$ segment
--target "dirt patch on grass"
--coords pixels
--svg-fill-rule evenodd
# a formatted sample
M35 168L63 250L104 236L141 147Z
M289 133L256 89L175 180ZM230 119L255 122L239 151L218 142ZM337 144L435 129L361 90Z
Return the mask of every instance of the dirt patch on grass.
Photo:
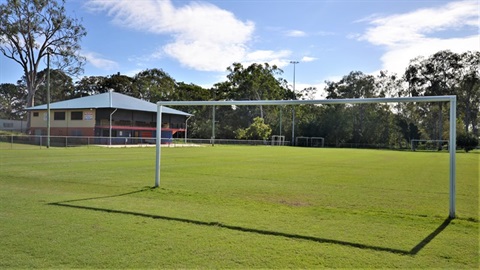
M281 199L283 200L278 201L278 203L289 206L294 207L304 207L311 206L312 204L308 202L304 201L292 200L285 200Z

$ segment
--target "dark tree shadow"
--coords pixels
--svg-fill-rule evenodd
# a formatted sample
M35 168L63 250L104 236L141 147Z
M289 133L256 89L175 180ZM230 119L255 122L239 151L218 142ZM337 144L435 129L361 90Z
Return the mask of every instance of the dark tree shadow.
M294 239L298 239L322 243L334 244L339 245L363 249L367 249L375 251L381 251L404 255L416 255L447 227L451 223L452 219L448 217L442 224L410 250L405 250L358 243L318 237L272 231L224 224L219 222L209 222L190 219L180 218L149 214L137 212L119 210L94 207L68 204L74 202L87 201L105 198L109 198L125 196L150 190L155 188L146 188L136 191L114 195L88 198L71 200L49 203L47 205L66 207L78 209L97 211L108 213L120 214L148 218L180 222L204 226L218 227L238 231L264 235L277 236Z

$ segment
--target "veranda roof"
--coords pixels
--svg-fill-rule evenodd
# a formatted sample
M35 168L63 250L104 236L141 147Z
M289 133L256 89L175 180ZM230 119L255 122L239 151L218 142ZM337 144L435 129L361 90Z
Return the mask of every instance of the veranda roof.
M49 108L52 110L61 110L84 109L92 109L109 108L153 112L157 112L157 105L153 103L111 91L110 92L68 100L51 103ZM163 107L163 113L188 116L192 115L187 113L167 107ZM25 109L31 111L40 110L47 110L47 104L27 108Z

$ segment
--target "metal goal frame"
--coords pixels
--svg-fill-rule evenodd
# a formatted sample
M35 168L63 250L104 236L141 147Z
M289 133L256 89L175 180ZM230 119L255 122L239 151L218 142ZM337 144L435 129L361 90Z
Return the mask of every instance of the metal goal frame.
M330 104L358 104L381 103L428 102L450 102L449 123L449 187L449 217L453 219L455 216L456 201L455 197L456 191L456 116L457 98L453 95L447 96L432 96L410 97L384 98L368 98L346 99L305 100L261 100L239 101L235 100L213 101L161 101L157 102L157 120L156 143L155 182L155 187L160 187L161 157L161 129L163 106L234 106L238 106L247 105L251 106L268 105L279 105Z

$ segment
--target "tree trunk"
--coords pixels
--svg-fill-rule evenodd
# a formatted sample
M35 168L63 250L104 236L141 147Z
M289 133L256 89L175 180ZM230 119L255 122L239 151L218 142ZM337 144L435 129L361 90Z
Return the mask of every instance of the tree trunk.
M27 91L27 96L26 107L33 107L34 105L35 94L37 89L38 84L33 76L33 74L31 78L26 77ZM31 134L31 115L32 114L28 113L27 114L26 132Z

